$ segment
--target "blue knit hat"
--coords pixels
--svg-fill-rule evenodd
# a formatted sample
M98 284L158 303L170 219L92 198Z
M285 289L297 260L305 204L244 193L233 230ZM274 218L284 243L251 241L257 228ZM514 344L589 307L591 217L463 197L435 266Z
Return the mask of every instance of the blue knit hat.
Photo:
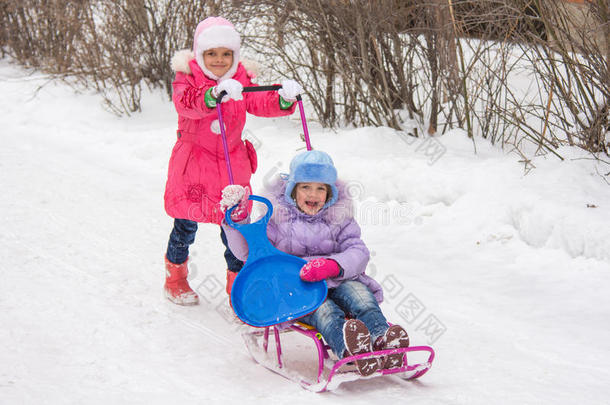
M329 207L337 201L338 195L338 191L336 185L337 175L337 171L331 158L327 153L316 150L302 152L293 158L290 164L290 172L288 176L285 193L285 200L294 205L296 204L291 195L292 192L297 183L308 182L315 182L327 184L331 187L331 192L332 196L324 206L324 208Z

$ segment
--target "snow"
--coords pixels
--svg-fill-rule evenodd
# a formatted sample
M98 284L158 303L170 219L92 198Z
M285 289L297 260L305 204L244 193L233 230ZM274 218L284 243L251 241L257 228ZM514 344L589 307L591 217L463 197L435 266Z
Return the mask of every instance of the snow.
M163 195L168 159L175 139L176 115L172 105L159 90L144 95L142 114L119 118L102 109L99 95L78 93L68 86L0 60L1 144L0 149L0 212L2 228L0 235L0 404L219 403L369 404L392 400L424 404L600 404L608 402L610 320L610 188L603 176L609 168L578 149L561 148L562 161L552 155L533 157L529 163L480 139L470 140L459 129L439 138L413 139L386 128L324 130L312 120L308 121L313 146L330 153L358 204L357 217L373 255L368 271L385 286L386 299L381 307L392 322L404 325L413 344L434 346L437 356L432 369L416 383L388 377L344 383L331 393L314 394L256 364L248 354L224 295L224 264L218 226L201 225L192 251L190 280L201 296L201 306L180 308L162 297L163 257L172 223L163 210ZM304 147L298 113L289 119L248 118L246 135L258 148L260 167L253 180L254 192L279 172L285 171L296 150ZM316 361L314 352L304 350L299 361Z

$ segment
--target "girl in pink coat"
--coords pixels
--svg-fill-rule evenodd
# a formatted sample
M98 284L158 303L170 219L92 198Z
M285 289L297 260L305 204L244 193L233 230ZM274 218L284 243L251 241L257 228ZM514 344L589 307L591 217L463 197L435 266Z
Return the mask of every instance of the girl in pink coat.
M240 36L230 22L221 17L209 17L199 23L195 32L192 52L188 50L178 52L172 60L172 67L176 72L173 88L173 101L178 114L177 140L170 159L164 199L166 213L175 219L165 258L166 278L164 289L167 299L179 305L193 305L198 303L198 296L190 287L187 280L188 270L187 266L189 246L193 243L199 222L221 224L223 213L219 203L222 191L229 181L216 105L216 96L222 92L226 92L221 104L234 182L250 190L250 177L256 171L257 159L255 149L249 141L242 141L241 135L246 119L246 113L266 117L284 116L294 112L296 98L303 90L299 84L291 80L283 81L281 91L242 93L243 86L253 86L251 75L239 61ZM221 227L221 238L226 247L225 256L228 268L227 278L232 279L244 264L234 257L226 243L226 238Z

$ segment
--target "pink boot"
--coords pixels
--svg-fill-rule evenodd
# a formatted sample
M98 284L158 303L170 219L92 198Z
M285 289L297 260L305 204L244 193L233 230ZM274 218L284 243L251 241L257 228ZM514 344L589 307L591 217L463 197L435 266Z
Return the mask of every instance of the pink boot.
M227 271L226 292L229 297L231 296L232 286L236 277L238 273L236 272L231 271L227 269Z
M188 271L187 262L188 260L181 264L175 264L169 261L166 256L165 260L166 276L164 291L167 298L174 303L180 305L196 305L199 303L199 299L197 295L190 287L187 280Z

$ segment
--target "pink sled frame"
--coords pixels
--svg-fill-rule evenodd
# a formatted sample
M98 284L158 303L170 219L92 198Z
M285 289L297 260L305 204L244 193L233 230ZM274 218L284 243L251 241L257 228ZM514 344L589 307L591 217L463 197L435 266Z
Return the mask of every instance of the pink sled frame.
M410 380L418 378L422 376L430 369L435 356L434 350L428 346L417 346L393 349L389 349L356 355L346 357L337 361L332 368L326 381L323 380L324 366L324 361L329 358L329 353L330 347L325 344L319 332L310 326L298 322L290 326L291 329L313 340L316 346L318 354L318 361L317 384L324 383L319 392L325 391L334 376L338 374L340 369L346 364L365 358L385 356L393 354L404 353L404 359L403 366L390 369L379 369L374 375L384 375L415 372L404 379ZM281 341L279 329L273 326L264 328L263 337L263 348L266 353L268 351L270 330L273 327L274 338L276 347L277 364L278 368L283 369ZM407 359L407 352L428 352L428 357L426 362L409 365ZM305 387L312 384L306 381L300 381Z

